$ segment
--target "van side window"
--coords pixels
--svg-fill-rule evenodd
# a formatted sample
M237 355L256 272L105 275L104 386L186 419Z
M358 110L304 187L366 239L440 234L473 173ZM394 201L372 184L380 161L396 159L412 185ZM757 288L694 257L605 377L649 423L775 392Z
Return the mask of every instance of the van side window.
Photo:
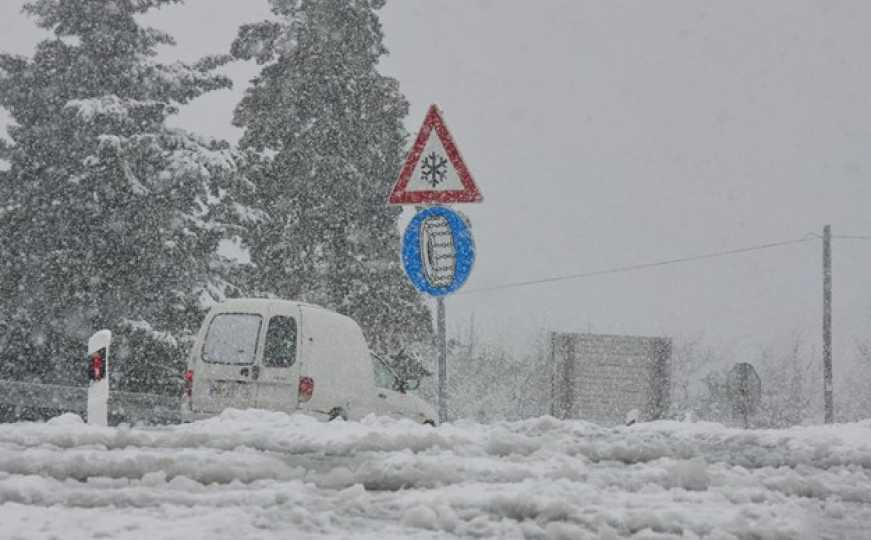
M297 332L296 323L294 319L282 316L274 316L269 321L267 329L263 361L264 367L289 367L295 362L296 342Z
M257 342L262 320L259 315L230 313L216 315L210 323L202 350L202 357L204 361L211 363L243 365L253 363L255 358Z
M376 387L394 390L395 384L395 377L393 373L378 356L370 352L370 356L372 360L374 371L375 383Z

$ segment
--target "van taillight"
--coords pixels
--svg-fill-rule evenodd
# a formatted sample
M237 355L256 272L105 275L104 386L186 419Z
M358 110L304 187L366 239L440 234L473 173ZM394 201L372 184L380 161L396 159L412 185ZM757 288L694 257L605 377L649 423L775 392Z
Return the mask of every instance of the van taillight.
M192 390L194 373L193 370L187 370L184 374L184 395L188 398L192 398Z
M312 377L304 376L300 377L298 387L298 398L299 402L307 402L312 398L314 390L314 381Z

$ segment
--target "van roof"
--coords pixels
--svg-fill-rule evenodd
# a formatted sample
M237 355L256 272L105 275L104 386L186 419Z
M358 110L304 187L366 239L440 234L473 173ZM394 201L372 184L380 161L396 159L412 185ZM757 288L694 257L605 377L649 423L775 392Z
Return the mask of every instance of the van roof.
M231 307L254 306L260 307L265 305L284 304L288 304L298 306L305 306L323 309L322 307L299 301L274 298L268 298L244 297L242 298L230 298L223 300L225 301L215 303L212 307Z
M291 306L297 306L301 308L313 309L330 312L333 311L321 306L300 301L272 298L231 298L214 304L211 309L219 308L222 310L244 310L249 309L256 310L260 310L269 305L285 304Z

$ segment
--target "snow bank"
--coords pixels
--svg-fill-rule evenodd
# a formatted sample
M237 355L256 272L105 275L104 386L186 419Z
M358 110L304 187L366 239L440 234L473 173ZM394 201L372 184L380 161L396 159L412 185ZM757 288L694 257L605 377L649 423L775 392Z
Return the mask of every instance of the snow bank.
M406 421L369 416L361 422L322 423L308 417L263 411L228 410L213 419L186 425L146 428L88 426L72 414L41 423L0 424L0 537L145 538L158 529L166 538L346 538L483 537L534 538L864 538L871 513L871 422L778 430L743 431L714 424L661 422L606 429L583 421L559 421L550 417L488 425L460 422L433 428ZM41 513L52 507L48 521Z

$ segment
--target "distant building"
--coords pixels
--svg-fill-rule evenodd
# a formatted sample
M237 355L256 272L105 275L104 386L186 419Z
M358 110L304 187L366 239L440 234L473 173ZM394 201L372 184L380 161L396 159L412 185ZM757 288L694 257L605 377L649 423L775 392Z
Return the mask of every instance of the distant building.
M607 425L622 424L631 410L637 409L641 421L663 417L670 404L670 373L671 339L664 338L566 333L553 333L551 342L552 354L551 414L558 418L579 418Z

